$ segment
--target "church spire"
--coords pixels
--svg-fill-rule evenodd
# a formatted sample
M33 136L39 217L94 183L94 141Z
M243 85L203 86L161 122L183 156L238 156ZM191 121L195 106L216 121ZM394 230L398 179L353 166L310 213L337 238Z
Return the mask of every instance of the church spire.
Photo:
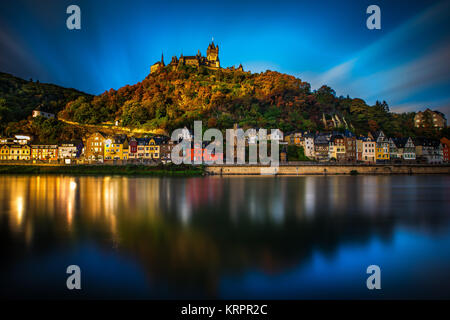
M161 63L164 67L165 63L164 65L164 58L163 53L162 51L161 59Z

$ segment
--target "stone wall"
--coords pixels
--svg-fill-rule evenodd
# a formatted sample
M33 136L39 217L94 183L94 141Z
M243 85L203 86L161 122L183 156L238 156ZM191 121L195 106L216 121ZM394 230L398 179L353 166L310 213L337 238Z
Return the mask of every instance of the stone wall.
M450 174L450 165L302 165L283 165L277 168L273 168L265 166L235 165L222 165L206 166L206 171L211 174L236 175L269 175L273 174L282 175L318 175L329 174L333 175L338 174L413 174Z

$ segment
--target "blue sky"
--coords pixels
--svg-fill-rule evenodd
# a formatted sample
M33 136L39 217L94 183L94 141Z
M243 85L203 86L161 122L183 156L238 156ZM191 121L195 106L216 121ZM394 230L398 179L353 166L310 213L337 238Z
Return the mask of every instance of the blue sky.
M160 58L163 51L167 63L174 54L196 55L198 48L204 54L212 36L220 47L221 66L243 65L244 69L259 72L269 69L291 74L311 83L314 89L325 83L335 89L338 94L361 98L372 104L377 100L386 100L394 111L413 111L429 107L443 111L450 118L450 22L448 18L450 0L436 1L404 1L400 0L378 1L329 1L324 0L298 1L154 1L114 0L79 1L73 0L2 0L0 4L0 70L26 79L33 78L95 94L141 81L149 72L150 65ZM66 25L66 7L75 3L81 7L81 30L67 30ZM366 25L366 7L376 3L381 9L381 30L367 30Z

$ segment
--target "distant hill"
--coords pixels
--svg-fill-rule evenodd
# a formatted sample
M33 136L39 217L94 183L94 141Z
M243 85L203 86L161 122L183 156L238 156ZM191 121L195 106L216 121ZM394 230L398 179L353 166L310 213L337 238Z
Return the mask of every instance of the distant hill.
M192 127L194 120L203 120L204 126L226 129L237 123L244 128L252 127L279 128L285 132L296 130L343 130L347 128L359 134L365 134L368 130L375 131L382 128L388 135L403 136L414 135L413 120L414 113L402 114L391 113L385 102L370 106L360 99L354 99L347 97L337 97L331 88L324 86L315 91L311 91L310 84L292 76L272 71L261 73L253 73L232 69L211 70L204 67L181 66L175 69L167 66L147 76L143 81L131 86L127 85L117 90L113 89L91 99L83 96L67 104L66 108L60 113L60 117L81 123L94 124L119 120L123 126L151 129L161 128L168 131L185 126Z
M39 109L56 114L64 108L69 101L76 100L79 96L87 97L91 96L77 90L65 88L51 84L39 83L39 81L26 80L13 76L9 74L0 72L0 126L4 126L8 123L22 120L30 116L33 109Z

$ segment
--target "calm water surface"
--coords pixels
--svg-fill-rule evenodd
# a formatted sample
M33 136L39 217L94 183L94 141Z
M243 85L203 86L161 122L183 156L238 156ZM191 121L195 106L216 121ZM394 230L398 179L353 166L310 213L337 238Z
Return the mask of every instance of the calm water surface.
M428 176L239 177L181 178L38 176L0 176L0 295L4 297L123 298L276 298L450 298L450 175ZM66 267L73 264L79 265L82 273L82 291L66 290ZM366 287L366 268L372 264L380 265L382 290L369 291Z

